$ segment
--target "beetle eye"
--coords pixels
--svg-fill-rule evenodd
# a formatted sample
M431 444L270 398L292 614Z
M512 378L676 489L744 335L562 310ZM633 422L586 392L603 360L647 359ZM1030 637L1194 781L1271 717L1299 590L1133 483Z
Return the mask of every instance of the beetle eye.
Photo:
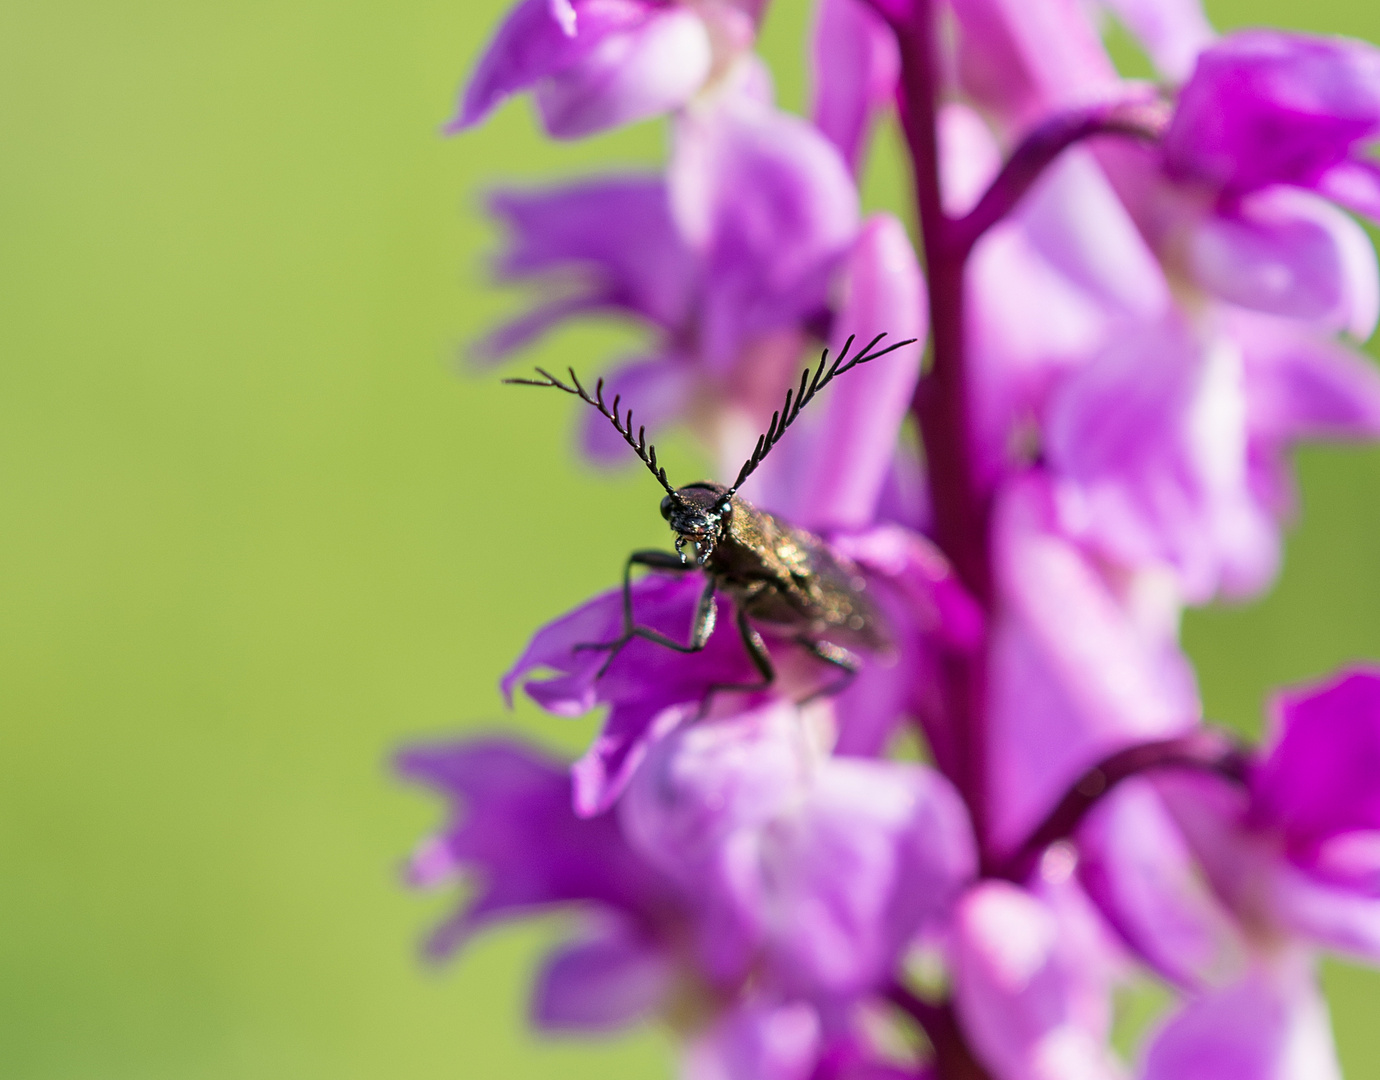
M672 504L672 498L668 495L662 499L660 506L661 514L664 519L669 521Z

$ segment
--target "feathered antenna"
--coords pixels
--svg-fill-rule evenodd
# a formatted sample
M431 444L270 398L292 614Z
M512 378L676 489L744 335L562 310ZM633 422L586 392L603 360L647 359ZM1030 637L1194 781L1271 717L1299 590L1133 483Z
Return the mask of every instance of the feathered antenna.
M774 413L768 431L760 436L752 454L744 464L727 495L732 496L751 475L814 396L836 377L860 365L882 357L919 339L907 339L872 352L886 335L882 333L873 338L863 350L851 359L846 358L856 336L849 336L837 358L832 364L828 364L829 350L825 349L812 377L810 368L806 367L802 373L799 386L788 390L782 409Z
M553 387L578 397L598 410L613 426L672 497L677 497L675 488L668 481L664 467L659 466L654 445L646 443L645 426L638 427L636 437L632 435L633 413L629 408L624 419L620 419L621 396L615 396L611 407L605 404L603 393L604 381L601 377L596 383L593 397L581 384L573 368L567 368L572 384L567 384L538 366L536 370L541 379L510 378L502 381L507 384L547 387Z

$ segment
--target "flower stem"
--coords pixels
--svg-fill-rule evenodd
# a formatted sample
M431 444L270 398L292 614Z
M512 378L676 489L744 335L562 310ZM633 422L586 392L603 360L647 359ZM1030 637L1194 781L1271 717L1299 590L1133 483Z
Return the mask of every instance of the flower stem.
M925 1033L934 1051L935 1072L945 1080L990 1080L989 1074L975 1058L962 1033L950 1004L933 1004L923 1001L900 984L893 984L887 992L887 999L917 1022Z
M1024 137L973 209L963 217L950 222L945 239L952 249L945 254L962 263L986 230L1010 213L1051 163L1070 146L1096 136L1120 136L1146 142L1158 142L1171 116L1167 103L1138 94L1126 99L1068 111L1052 116L1036 127Z
M950 239L954 224L942 208L938 148L935 20L932 0L917 0L909 21L892 21L901 58L898 110L912 163L918 216L926 267L932 340L931 366L917 388L911 408L919 422L933 506L935 539L969 590L988 611L992 603L988 497L979 485L971 455L970 418L964 350L964 265L967 255ZM985 763L985 649L948 661L941 672L942 690L954 746L951 780L964 796L980 843L986 834Z
M1020 847L992 874L1018 883L1027 880L1045 850L1052 844L1071 835L1093 807L1125 779L1150 771L1184 769L1212 772L1238 783L1244 783L1248 775L1249 757L1244 747L1216 732L1200 730L1178 738L1144 743L1112 754L1080 777L1046 818Z

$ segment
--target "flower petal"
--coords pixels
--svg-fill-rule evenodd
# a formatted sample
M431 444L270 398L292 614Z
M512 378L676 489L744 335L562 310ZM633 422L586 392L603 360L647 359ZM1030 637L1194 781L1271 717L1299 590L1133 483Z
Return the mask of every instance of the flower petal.
M686 655L638 637L627 643L601 676L609 652L578 647L617 640L623 625L621 589L604 593L540 630L502 681L503 692L509 696L524 677L544 669L555 673L523 684L528 694L546 710L560 716L577 716L604 702L611 706L602 731L575 769L577 811L595 815L611 805L643 754L648 740L662 730L657 724L674 726L687 714L672 707L693 705L692 716L712 685L719 683L749 683L756 673L729 616L728 601L718 601L722 624L702 651ZM685 642L705 580L698 572L681 575L651 574L633 584L634 622Z
M629 1026L657 1012L670 988L672 974L669 956L624 922L614 921L597 936L565 944L547 956L537 977L531 1004L532 1021L538 1029L608 1032Z
M1211 43L1216 36L1198 0L1103 0L1138 39L1159 72L1173 82L1182 82L1190 75L1200 51Z
M1380 221L1380 165L1364 160L1345 162L1328 170L1318 179L1318 190L1325 196L1374 221Z
M864 0L821 0L816 9L812 39L816 82L810 114L816 126L838 147L854 174L860 171L875 114L890 105L899 73L899 57L893 33Z
M1332 168L1346 160L1355 145L1380 133L1380 50L1366 43L1339 38L1319 38L1257 28L1229 35L1201 54L1192 77L1184 87L1163 146L1171 175L1208 183L1229 194L1242 194L1276 183L1312 187Z
M638 315L667 331L679 328L688 319L698 283L698 268L672 220L665 181L660 177L627 173L536 190L502 189L489 195L488 210L506 226L509 242L495 264L498 278L505 283L575 278L591 305Z
M959 28L959 75L961 84L980 106L992 111L1009 133L1020 130L1055 109L1085 103L1113 91L1120 82L1087 9L1075 0L955 0L952 6Z
M884 983L904 946L919 932L940 927L959 891L976 871L976 856L966 813L953 788L937 773L917 766L828 756L825 748L811 745L810 715L778 704L752 714L681 728L656 745L619 807L626 835L639 851L701 899L707 913L700 949L704 968L732 981L755 969L765 985L806 997L853 995Z
M831 336L832 355L838 356L848 337L854 337L854 354L880 332L893 341L915 338L917 342L852 372L816 404L805 431L793 433L793 443L780 449L798 459L790 489L787 493L768 493L762 499L795 524L817 530L866 527L875 520L878 499L897 453L901 433L919 377L928 325L924 282L918 261L902 223L888 215L877 215L865 224L842 270L844 293Z
M1286 321L1257 316L1235 317L1230 333L1243 344L1247 400L1247 419L1253 445L1261 452L1272 455L1302 440L1347 440L1380 438L1380 374L1372 360L1332 341L1302 332Z
M734 368L742 348L754 338L824 309L829 279L856 236L859 225L858 196L843 156L811 123L777 110L759 99L751 86L736 86L677 121L669 177L673 213L683 235L704 259L706 290L701 328L701 353L709 371L722 376Z
M1066 530L1117 563L1126 566L1162 565L1172 567L1180 593L1190 602L1204 602L1220 591L1247 596L1269 582L1277 567L1279 554L1278 526L1270 512L1255 499L1251 484L1243 361L1233 341L1222 335L1201 342L1177 321L1167 321L1113 346L1062 384L1050 401L1045 425L1047 458L1056 476L1060 520Z
M994 846L1003 851L1020 843L1080 775L1107 754L1136 742L1181 734L1194 726L1200 713L1191 667L1176 645L1177 599L1151 574L1136 575L1116 587L1079 548L1056 530L1048 486L1034 478L1010 487L996 507L994 531L994 558L1002 604L991 642L988 797Z
M1279 187L1263 190L1243 200L1237 214L1207 217L1189 234L1188 247L1191 269L1201 285L1226 301L1279 316L1309 321L1324 331L1346 330L1362 341L1373 331L1380 297L1374 251L1363 229L1347 215L1305 192Z
M693 400L696 374L691 363L679 354L671 353L626 363L604 377L605 400L611 405L616 398L622 396L621 415L634 408L635 428L645 425L651 431L659 430L685 413ZM626 442L599 413L589 409L582 418L582 444L587 455L600 465L627 466L638 463Z
M677 5L653 6L646 20L624 32L607 34L575 63L536 84L536 102L547 133L558 139L573 139L668 112L685 104L705 84L713 63L710 34L702 19L691 9Z
M1335 834L1380 829L1380 669L1358 667L1320 685L1280 694L1273 706L1273 748L1253 779L1256 813L1286 836L1291 853L1302 856Z
M1107 1044L1110 1021L1108 969L1095 953L1071 948L1063 935L1073 928L1065 921L1077 917L1073 912L1062 912L1009 882L988 881L970 891L960 906L954 931L954 998L960 1020L974 1052L999 1080L1117 1080L1122 1074Z
M561 3L550 0L520 0L504 20L478 63L464 93L459 113L446 129L450 133L460 132L482 121L504 98L531 88L541 79L561 73L578 63L608 37L633 28L644 22L656 7L645 0L577 0Z
M1182 986L1199 987L1222 984L1245 967L1245 943L1196 862L1195 856L1148 780L1134 778L1123 783L1099 803L1079 831L1079 878L1092 899L1133 950L1165 977Z
M1149 1044L1140 1080L1310 1080L1341 1080L1326 1005L1311 975L1303 971L1279 975L1258 973L1229 988L1192 1001L1171 1018Z
M410 871L413 883L430 886L461 873L477 875L479 886L467 904L433 934L426 948L432 956L445 956L460 946L476 928L494 919L577 900L595 901L638 919L664 908L668 901L665 879L631 853L612 817L582 820L573 815L569 766L515 741L494 738L410 748L397 755L397 770L404 778L430 787L452 801L452 818L445 830L421 847Z
M681 1077L685 1080L809 1080L814 1069L820 1046L820 1020L814 1009L807 1004L798 1002L784 1005L746 1004L729 1011L708 1030L690 1042L682 1058Z

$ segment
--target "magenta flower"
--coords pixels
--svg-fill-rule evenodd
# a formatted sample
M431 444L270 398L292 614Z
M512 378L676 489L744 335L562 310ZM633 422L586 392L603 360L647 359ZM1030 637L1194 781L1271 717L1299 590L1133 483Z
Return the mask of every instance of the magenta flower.
M502 682L507 695L526 677L544 671L556 674L527 679L523 687L540 706L557 715L578 716L603 703L611 706L601 733L574 768L576 809L582 814L598 814L613 804L655 740L695 719L712 685L752 682L754 668L732 626L728 603L720 599L719 631L710 635L706 649L686 656L639 638L627 643L605 671L606 653L577 646L616 639L622 626L621 592L611 590L540 630ZM882 747L905 713L925 715L928 675L946 654L972 647L982 620L946 565L923 540L895 527L885 527L843 539L838 554L855 559L886 618L894 652L866 658L861 672L837 703L840 744L859 752L873 753ZM696 573L677 579L650 575L634 585L635 622L684 641L704 583ZM758 697L808 693L830 678L827 667L807 657L795 642L767 637L767 645L783 679L780 687ZM935 731L937 753L944 744L945 732Z
M1280 235L1254 237L1219 216L1191 216L1175 225L1200 241L1213 229L1238 228L1238 235L1215 246L1217 263L1251 264L1262 285L1253 297L1250 274L1213 270L1246 309L1220 304L1185 310L1175 303L1169 278L1094 158L1073 152L1052 169L1013 215L982 237L968 266L969 320L977 465L989 485L1025 467L1034 456L1053 479L1059 523L1066 534L1120 567L1162 566L1173 572L1182 599L1202 604L1216 595L1251 596L1271 581L1278 566L1280 526L1292 510L1286 452L1301 439L1367 439L1379 431L1380 382L1370 364L1330 338L1339 327L1369 333L1377 299L1374 253L1356 225L1317 200L1291 209L1293 224L1318 241L1313 254L1280 252ZM961 135L949 141L955 200L994 156L989 136L965 119ZM1291 293L1289 303L1270 303L1269 291ZM1299 277L1312 283L1313 292L1288 285ZM1277 268L1286 286L1270 283Z
M1380 50L1357 40L1312 38L1268 30L1252 30L1230 35L1203 52L1184 90L1164 142L1166 166L1172 177L1210 188L1219 200L1231 204L1252 192L1277 184L1314 189L1372 216L1380 216L1380 170L1362 152L1380 137Z
M624 362L607 378L611 391L637 403L639 420L655 428L682 417L698 424L727 468L736 468L744 453L740 427L764 428L786 385L793 380L810 335L823 335L837 348L850 334L866 340L878 333L923 337L927 323L918 265L901 223L886 215L859 222L856 191L839 152L812 126L770 107L747 85L723 92L680 120L668 178L634 177L595 181L545 192L504 192L494 197L493 208L509 225L513 243L498 264L503 279L551 281L556 289L539 307L497 331L481 347L481 356L502 357L573 315L609 312L631 317L655 333L650 353ZM841 459L831 451L825 471L804 439L790 443L768 468L780 474L812 470L822 485L800 485L797 479L757 480L751 492L765 505L812 527L868 524L893 467L895 439L918 375L920 355L915 352L861 372L826 403L819 426L878 433ZM598 417L589 417L584 435L587 449L602 459L626 461L626 449ZM766 491L801 493L789 504L773 501ZM844 441L820 437L815 445L836 447Z
M810 120L778 109L753 44L763 5L753 0L529 0L512 9L468 84L455 131L477 123L506 96L531 91L546 131L562 139L665 114L670 146L665 170L496 193L490 205L510 233L497 276L539 290L535 306L491 334L478 353L499 361L574 318L615 315L646 331L646 344L598 383L548 374L526 380L587 402L584 450L601 462L641 459L657 479L677 553L637 552L627 588L593 598L537 631L502 683L558 717L605 710L598 735L572 766L495 739L410 751L399 768L452 801L452 821L412 859L414 884L475 878L474 891L429 945L440 956L492 921L559 909L576 915L578 928L544 960L531 1001L536 1026L593 1033L658 1018L675 1032L687 1080L1332 1080L1339 1074L1315 962L1324 949L1380 965L1380 672L1363 669L1278 700L1266 745L1254 751L1204 727L1193 669L1177 638L1182 607L1261 594L1275 577L1295 502L1289 456L1300 442L1380 437L1380 374L1356 350L1380 318L1380 274L1371 240L1349 210L1380 220L1380 49L1259 29L1218 38L1196 0L819 0L810 32ZM859 211L875 125L894 106L911 168L920 253L899 216ZM1109 1046L1114 993L1150 975L1174 998L1129 1062ZM721 484L673 485L648 437L675 423L697 438ZM1153 86L1120 78L1099 34L1107 10L1140 41L1161 79ZM925 338L927 347L877 354L834 387L850 337ZM804 375L806 355L827 345L834 359Z
M864 0L823 0L817 5L811 43L816 77L811 114L816 127L837 146L855 175L865 155L871 130L879 114L891 105L899 73L899 59L895 40L884 22Z
M1380 751L1380 675L1367 670L1350 673L1317 689L1292 692L1276 701L1270 749L1251 770L1244 790L1210 778L1185 775L1127 785L1095 813L1080 834L1080 877L1123 940L1161 974L1192 992L1188 1002L1147 1051L1146 1080L1177 1075L1187 1059L1238 1064L1233 1076L1338 1076L1326 1016L1308 958L1310 948L1328 948L1373 962L1380 958L1380 785L1375 767Z
M1065 1077L1118 1080L1124 1075L1108 1044L1112 1016L1110 991L1117 974L1119 957L1115 943L1107 937L1095 913L1061 871L1052 865L1041 895L1001 881L979 885L964 898L957 917L954 938L955 1002L977 1056L999 1080L1060 1080Z
M456 803L456 820L414 856L409 878L429 886L459 875L480 874L481 893L433 937L432 952L448 952L485 921L580 903L586 912L586 930L548 957L533 993L533 1020L544 1028L604 1030L699 1001L691 1076L806 1077L824 1051L857 1044L851 1012L861 997L883 988L899 953L914 939L941 928L949 908L975 869L971 834L961 802L940 775L917 766L832 757L797 738L795 711L774 707L681 732L662 741L617 814L584 819L573 814L568 771L514 743L488 742L410 751L399 760L404 775L437 789ZM690 862L668 856L684 848Z
M654 0L521 0L504 21L484 54L463 94L459 113L446 130L460 132L482 121L499 102L516 93L532 91L545 131L556 138L578 138L612 127L652 117L685 106L721 68L725 68L752 42L758 13L756 3L684 4Z
M559 763L509 740L494 739L410 749L399 755L396 767L405 778L432 787L453 800L451 823L440 834L424 843L413 855L406 874L410 884L431 888L464 873L479 872L481 885L473 900L435 932L426 947L434 957L449 954L487 922L560 904L588 901L619 914L634 927L650 933L665 909L675 908L674 894L669 882L632 855L612 818L579 819L572 814L569 770Z
M1260 972L1219 993L1198 999L1168 1019L1148 1045L1140 1080L1210 1080L1226 1076L1248 1080L1274 1080L1297 1077L1312 1080L1340 1080L1341 1074L1333 1044L1326 1006L1310 972L1287 970L1272 972Z
M994 531L994 559L1004 604L990 641L988 798L992 844L1008 851L1028 835L1074 781L1105 756L1135 743L1182 734L1195 727L1201 715L1192 670L1175 642L1178 608L1171 586L1151 571L1125 577L1105 571L1089 553L1060 532L1049 487L1034 478L1007 491L998 506Z

